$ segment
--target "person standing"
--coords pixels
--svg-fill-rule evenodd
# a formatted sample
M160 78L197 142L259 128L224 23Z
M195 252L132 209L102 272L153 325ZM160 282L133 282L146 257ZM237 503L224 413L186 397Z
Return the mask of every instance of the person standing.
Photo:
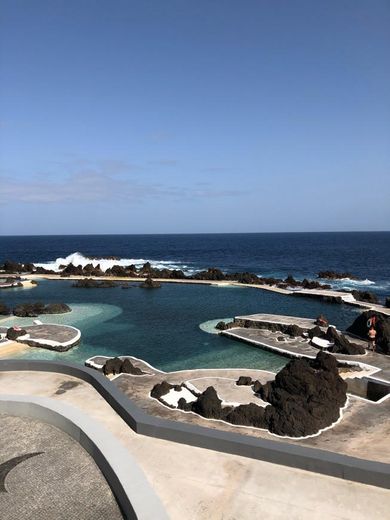
M372 352L376 352L376 337L377 333L374 327L372 325L368 332L368 337L369 339L368 346L369 344L368 349L374 351Z

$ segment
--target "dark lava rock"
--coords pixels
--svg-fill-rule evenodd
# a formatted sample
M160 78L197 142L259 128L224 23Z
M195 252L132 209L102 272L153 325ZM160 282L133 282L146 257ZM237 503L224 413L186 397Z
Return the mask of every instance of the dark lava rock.
M36 267L35 272L37 274L59 274L52 270L48 269L38 266L40 267Z
M154 280L149 276L148 276L143 283L142 282L139 287L148 289L153 288L161 288L161 283Z
M85 289L94 288L112 288L117 286L118 285L114 282L110 280L101 280L103 281L96 280L89 278L86 278L75 281L72 285L72 287L79 288L87 288Z
M322 284L316 281L312 281L310 280L304 279L301 284L301 286L305 289L329 289L332 287L328 284Z
M11 310L4 304L0 302L0 315L9 315L11 314Z
M356 318L352 325L346 330L349 332L367 341L369 328L368 320L374 317L376 318L375 328L377 332L376 340L377 350L382 353L389 355L390 353L390 318L384 315L374 311L366 311Z
M67 305L63 303L51 303L46 305L40 302L30 303L20 304L16 306L13 310L13 315L20 317L36 317L40 315L47 314L61 314L66 313L71 311L71 308Z
M16 262L12 260L6 260L1 267L6 273L19 273L24 272L24 268L23 264Z
M103 373L106 375L112 374L117 375L115 374L125 373L135 375L141 375L145 373L139 368L134 366L130 359L127 358L123 360L120 358L117 357L113 358L109 358L103 366Z
M327 279L338 280L347 278L353 280L358 280L358 278L350 273L346 272L342 273L343 272L339 273L334 271L320 271L317 276L318 278Z
M121 369L122 373L125 373L135 375L141 375L146 374L138 367L134 366L130 359L126 358L125 358L122 365Z
M330 352L343 354L354 355L361 355L365 353L365 349L360 345L350 342L343 334L339 334L334 327L329 327L325 335L326 339L334 344L329 350Z
M35 303L30 303L20 304L16 306L13 310L13 315L20 317L37 317L40 315L45 313L45 305L39 301Z
M177 407L182 410L187 411L192 411L192 403L187 403L187 402L183 397L181 398L180 398L178 402L178 406Z
M374 304L378 303L378 299L376 295L368 291L362 291L352 290L352 292L351 293L356 300L365 302L370 303L374 303Z
M107 360L103 366L103 372L105 375L114 374L112 375L120 374L122 370L123 361L120 358L116 357L115 358L111 358Z
M304 330L298 326L293 324L293 325L287 325L284 331L285 333L292 337L298 337L303 335Z
M221 322L218 322L216 326L214 327L218 330L227 330L229 328L227 323L223 321L219 321Z
M247 272L243 272L245 273L236 273L234 277L237 282L244 284L258 284L260 281L259 277L257 277L257 275Z
M17 338L26 334L27 334L27 331L23 329L19 329L19 330L13 327L9 328L8 328L6 336L8 340L17 340Z
M161 397L169 392L173 386L166 381L165 380L160 383L157 383L153 388L151 392L151 397L158 399L162 398Z
M241 386L248 386L252 384L252 378L248 376L240 376L236 383L236 385Z
M70 263L62 270L61 275L80 276L84 275L84 271L82 265L76 266L71 263Z
M267 425L264 417L265 413L265 409L264 408L253 403L242 405L235 407L226 415L225 420L233 424L238 425L251 426L259 428L265 428Z
M118 265L114 265L112 268L107 270L105 274L110 275L118 277L124 277L128 276L128 274L125 268L125 267Z
M49 303L51 304L47 304L44 310L44 314L61 314L71 312L71 308L67 305L64 303Z
M218 281L225 280L225 276L223 272L219 269L215 268L210 268L206 271L202 271L198 273L196 273L193 277L193 279L204 280L209 280Z
M260 392L263 386L260 382L260 381L257 380L253 382L252 388L254 392L256 394Z
M275 380L262 386L259 392L260 396L272 405L266 407L264 416L268 429L275 434L295 437L315 434L321 429L331 425L338 419L341 407L345 404L347 386L344 380L339 376L335 360L327 357L332 355L320 351L315 360L299 359L292 360L276 375Z
M313 339L313 337L325 338L325 334L319 326L318 325L308 330L308 335L310 339Z
M385 307L390 308L390 297L386 297L385 302Z
M210 386L200 395L196 401L192 403L192 411L206 418L221 419L223 415L223 412L221 404L222 402L218 397L217 393L214 387Z

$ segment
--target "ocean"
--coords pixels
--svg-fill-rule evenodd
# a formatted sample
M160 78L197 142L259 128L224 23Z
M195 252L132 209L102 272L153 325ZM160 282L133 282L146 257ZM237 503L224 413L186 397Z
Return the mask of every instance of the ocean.
M34 347L20 357L66 360L82 364L89 357L96 355L132 355L145 360L160 369L168 371L195 368L251 367L266 370L277 371L287 362L285 358L230 339L206 332L208 321L232 318L237 315L263 312L316 318L321 312L340 329L345 329L361 311L355 307L331 304L309 298L299 298L251 288L240 287L175 284L163 284L162 289L144 290L135 285L127 291L117 287L106 289L75 289L70 280L52 281L41 280L36 288L28 289L19 288L3 290L0 300L11 307L23 302L64 302L72 307L70 314L41 316L42 322L71 324L79 328L82 334L81 344L66 353L57 353ZM381 298L390 293L390 233L297 233L289 234L191 235L128 235L25 237L0 237L0 260L11 259L54 267L71 255L78 262L89 262L87 256L97 257L96 262L120 262L116 260L101 260L107 256L116 256L124 263L139 263L150 261L156 266L175 267L191 272L213 266L229 271L251 271L263 276L286 276L291 273L297 278L309 277L314 278L319 270L349 271L360 278L360 283L347 280L336 282L335 286L347 286L376 291ZM32 319L12 317L1 323L7 325L24 325L32 323Z
M390 232L350 232L346 233L267 233L245 234L199 234L177 235L109 235L39 236L20 237L6 236L0 237L0 260L13 259L18 261L40 263L52 268L71 255L75 262L84 263L89 262L82 256L93 256L99 258L107 256L114 256L122 260L112 262L139 265L149 260L158 267L180 268L189 273L209 267L218 267L226 271L250 271L262 276L286 277L289 273L299 279L306 277L314 279L320 270L331 270L349 272L358 277L360 281L342 280L334 283L335 288L352 288L372 290L382 297L390 293Z

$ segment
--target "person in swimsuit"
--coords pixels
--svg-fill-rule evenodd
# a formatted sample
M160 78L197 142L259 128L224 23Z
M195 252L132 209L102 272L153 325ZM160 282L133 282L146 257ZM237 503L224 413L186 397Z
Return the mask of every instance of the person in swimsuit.
M368 346L369 344L368 349L373 351L374 353L376 350L376 345L375 341L377 332L376 331L374 327L371 327L368 332L368 337L369 339Z

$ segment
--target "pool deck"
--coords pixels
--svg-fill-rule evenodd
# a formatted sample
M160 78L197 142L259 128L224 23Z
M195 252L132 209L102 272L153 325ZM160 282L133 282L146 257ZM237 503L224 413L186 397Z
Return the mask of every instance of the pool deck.
M264 383L274 379L275 374L267 371L250 369L201 369L166 372L161 371L141 360L130 356L120 356L129 358L134 365L142 369L147 374L139 376L124 374L111 377L112 382L137 405L148 413L161 418L190 423L210 428L239 433L245 435L306 446L371 460L390 463L390 447L388 440L390 433L390 396L381 402L371 402L356 396L350 395L341 421L330 429L314 437L298 440L272 435L268 431L255 428L235 426L221 421L205 419L196 414L166 407L157 400L150 397L151 390L155 384L165 380L172 384L179 384L189 382L202 392L207 386L214 386L221 399L227 403L245 404L251 402L264 406L264 402L253 394L250 387L237 386L235 383L241 374ZM86 361L87 366L100 369L107 358L103 356L96 356ZM347 436L349 442L344 442Z
M27 334L17 338L17 343L24 344L32 347L36 347L50 349L62 352L68 350L80 342L81 332L76 328L68 325L50 324L43 324L41 325L32 325L23 327ZM8 327L0 326L0 334L6 334ZM7 344L1 345L0 343L0 357L2 354L2 347L6 348Z
M318 352L318 349L310 345L306 338L291 338L278 332L272 332L266 329L261 329L242 327L236 327L220 332L226 337L253 345L258 348L262 348L271 352L293 358L315 358ZM365 370L369 370L373 375L374 373L376 378L390 383L390 356L385 355L370 351L362 355L333 354L340 363L357 364ZM307 330L315 326L315 320L313 319L269 314L254 314L252 315L237 316L236 319L247 321L282 324L285 325L299 325L302 329ZM346 333L344 333L349 340L366 348L367 342ZM278 341L279 337L283 337L285 341Z
M173 520L185 518L191 520L219 520L223 518L249 520L262 517L272 520L287 518L294 520L350 519L357 520L382 520L387 517L390 506L390 492L386 489L331 477L263 461L140 435L131 430L100 394L90 384L70 376L56 373L30 371L16 372L0 372L0 394L6 393L42 396L71 406L100 423L115 436L137 461L163 503L169 517ZM147 378L151 382L148 376L126 376L127 379L140 381ZM353 442L351 438L346 433L344 437ZM161 409L167 410L156 402ZM209 428L212 423L207 421Z

